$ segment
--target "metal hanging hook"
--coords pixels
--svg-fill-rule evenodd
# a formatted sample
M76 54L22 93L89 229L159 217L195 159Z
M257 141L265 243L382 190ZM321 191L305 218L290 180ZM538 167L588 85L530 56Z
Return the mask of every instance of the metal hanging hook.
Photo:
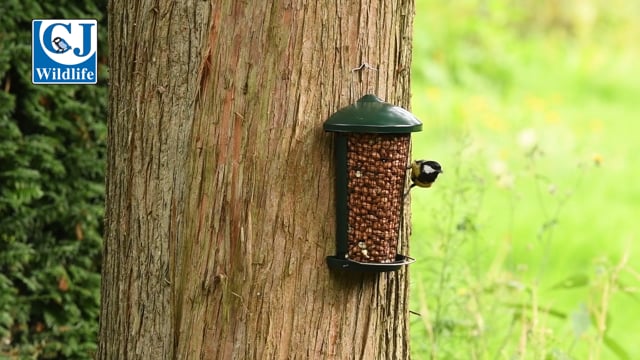
M350 102L353 103L356 99L354 95L354 83L355 81L353 77L357 71L358 72L365 70L369 70L376 71L378 70L365 62L364 62L359 66L351 69L350 71L352 74L352 78L350 84Z

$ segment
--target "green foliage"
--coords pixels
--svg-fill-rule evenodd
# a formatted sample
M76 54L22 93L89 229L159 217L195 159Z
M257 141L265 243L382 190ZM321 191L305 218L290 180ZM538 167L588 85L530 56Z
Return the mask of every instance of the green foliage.
M442 162L444 173L431 190L411 192L413 227L410 252L418 261L412 265L412 310L420 314L411 320L413 359L632 359L640 357L634 334L639 332L640 306L637 289L640 280L636 238L640 230L637 220L638 188L628 183L640 174L632 159L640 149L635 138L640 110L637 105L640 51L637 2L620 0L605 1L469 0L443 1L418 0L414 39L413 112L424 121L424 131L412 137L414 158L431 158Z
M102 59L106 53L106 20L101 13L106 9L106 1L59 1L7 0L0 4L0 94L0 357L20 359L72 359L91 358L95 348L99 310L99 290L104 181L104 161L106 134L106 66L100 64L99 85L31 85L31 21L35 18L97 18L99 22L99 53Z

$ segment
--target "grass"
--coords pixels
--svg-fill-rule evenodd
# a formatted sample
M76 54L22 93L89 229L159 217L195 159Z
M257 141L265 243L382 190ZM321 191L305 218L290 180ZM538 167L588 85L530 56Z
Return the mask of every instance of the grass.
M536 13L522 10L511 1L418 1L415 27L412 111L424 122L424 131L413 136L413 157L435 159L442 162L445 172L432 189L412 191L413 232L410 251L419 261L412 265L412 309L421 314L412 318L412 349L414 359L640 359L635 337L640 331L640 298L636 290L640 282L637 237L640 227L636 217L640 188L634 184L640 173L633 160L640 148L637 141L640 91L640 47L636 40L640 34L632 1L608 1L566 2L577 7L554 12L550 1L537 2ZM578 7L590 5L591 17Z

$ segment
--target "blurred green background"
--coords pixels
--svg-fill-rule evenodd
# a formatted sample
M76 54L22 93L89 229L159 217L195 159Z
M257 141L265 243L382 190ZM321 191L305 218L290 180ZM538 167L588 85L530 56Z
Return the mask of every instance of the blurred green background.
M640 2L628 0L544 0L448 1L418 0L415 19L412 82L412 110L424 123L424 131L413 136L413 157L441 161L445 172L432 188L412 190L412 218L411 255L419 260L411 268L411 309L417 313L411 317L412 355L416 359L640 359L640 298L637 291L640 282L637 238L640 228L636 211L640 199L639 172L633 156L640 152L640 67Z

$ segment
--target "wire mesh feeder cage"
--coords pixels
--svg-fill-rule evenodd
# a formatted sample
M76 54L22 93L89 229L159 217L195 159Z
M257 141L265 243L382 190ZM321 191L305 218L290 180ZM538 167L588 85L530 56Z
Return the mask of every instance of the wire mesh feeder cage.
M409 155L410 133L422 130L422 124L413 114L402 108L384 102L374 95L366 95L353 104L339 110L324 123L324 130L335 133L334 146L336 174L336 255L327 257L328 267L333 268L351 270L381 272L398 270L402 266L411 263L414 259L398 253L399 238L402 219L404 191Z

